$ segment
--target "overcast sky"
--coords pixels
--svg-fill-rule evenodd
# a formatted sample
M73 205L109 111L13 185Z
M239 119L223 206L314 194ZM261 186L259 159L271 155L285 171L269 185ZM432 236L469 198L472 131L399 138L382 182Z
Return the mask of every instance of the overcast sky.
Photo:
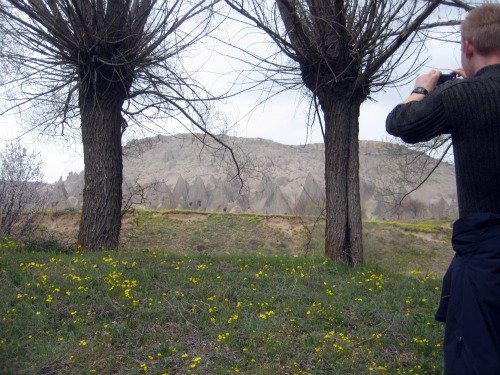
M299 92L286 92L272 98L257 108L253 109L259 100L259 93L243 94L227 101L223 106L223 110L237 125L230 134L242 137L263 138L269 139L280 143L294 145L302 145L307 142L312 143L322 142L322 136L319 128L313 128L309 134L306 123L308 105L307 100L303 99ZM22 142L28 149L40 152L43 158L43 173L45 182L55 182L62 176L64 180L69 172L80 172L83 168L83 155L81 145L76 142L67 142L61 143L49 141L40 141L32 137L23 137ZM364 140L385 140L387 136L385 129L385 118L392 108L407 97L413 86L413 82L405 86L396 88L389 88L384 91L375 94L372 101L367 101L361 106L359 139ZM460 46L455 43L447 43L436 41L431 41L426 44L428 50L423 52L430 58L421 72L425 72L433 68L447 71L460 66ZM1 139L5 140L17 136L19 132L12 118L4 116L0 119L0 128L3 129ZM172 128L172 132L186 132L179 128Z

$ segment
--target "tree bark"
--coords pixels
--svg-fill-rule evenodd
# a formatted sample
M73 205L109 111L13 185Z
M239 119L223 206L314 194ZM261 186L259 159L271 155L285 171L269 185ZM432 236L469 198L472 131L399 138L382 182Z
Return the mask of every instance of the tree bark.
M326 204L325 255L332 259L344 261L353 266L361 264L363 260L361 212L359 182L359 145L358 141L359 125L359 113L361 101L346 97L330 97L320 100L325 117L325 168Z
M85 185L83 193L83 205L78 237L78 246L86 250L95 251L103 249L114 249L118 246L121 227L122 185L123 178L121 138L123 121L121 110L123 102L113 89L104 93L80 94L80 105L85 172Z

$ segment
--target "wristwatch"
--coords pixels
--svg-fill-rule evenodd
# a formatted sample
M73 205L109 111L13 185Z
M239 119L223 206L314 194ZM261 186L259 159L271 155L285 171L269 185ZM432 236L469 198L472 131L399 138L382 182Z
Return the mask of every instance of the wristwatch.
M413 93L427 95L429 93L428 90L423 87L415 87L412 92L413 95Z

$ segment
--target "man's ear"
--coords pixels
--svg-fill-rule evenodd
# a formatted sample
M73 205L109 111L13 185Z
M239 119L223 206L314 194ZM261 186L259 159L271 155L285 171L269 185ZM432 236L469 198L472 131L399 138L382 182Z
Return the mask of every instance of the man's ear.
M469 59L474 55L475 51L474 45L468 40L464 40L463 50L465 55L467 59Z

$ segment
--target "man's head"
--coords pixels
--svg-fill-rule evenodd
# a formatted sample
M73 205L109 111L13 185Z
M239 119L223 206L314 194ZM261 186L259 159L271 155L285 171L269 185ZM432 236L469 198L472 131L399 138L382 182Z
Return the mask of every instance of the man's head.
M470 11L462 23L461 27L462 39L462 65L468 76L472 76L482 67L491 63L500 63L500 32L500 4L485 4Z

